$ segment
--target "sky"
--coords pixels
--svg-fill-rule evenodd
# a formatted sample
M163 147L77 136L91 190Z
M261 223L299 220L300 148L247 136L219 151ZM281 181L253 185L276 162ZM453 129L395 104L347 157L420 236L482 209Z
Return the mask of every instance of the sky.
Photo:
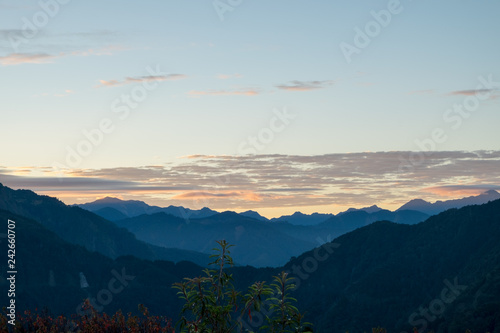
M487 189L500 189L500 65L500 45L494 37L500 29L500 2L401 0L358 2L349 1L261 0L75 1L65 0L13 1L0 0L0 75L2 119L0 123L0 183L15 188L25 188L56 197L69 204L86 202L107 196L139 200L160 206L177 205L193 208L208 207L219 210L255 210L270 218L299 211L336 213L351 207L377 205L391 210L416 197L432 201L478 194Z

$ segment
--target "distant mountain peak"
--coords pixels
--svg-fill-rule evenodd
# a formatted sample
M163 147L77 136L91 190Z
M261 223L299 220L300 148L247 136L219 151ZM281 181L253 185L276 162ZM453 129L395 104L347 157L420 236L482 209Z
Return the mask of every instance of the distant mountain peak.
M267 221L269 220L265 217L261 215L257 212L252 210L247 210L247 211L239 213L239 215L256 219L262 221Z
M299 211L297 211L295 212L290 216L305 216L305 214Z
M343 213L347 213L357 211L363 211L367 213L374 213L382 210L382 208L381 208L376 205L373 205L369 207L359 208L361 209L355 208L350 208Z
M495 190L491 189L491 190L486 191L480 194L481 195L496 196L500 197L500 193Z
M92 203L114 203L123 202L124 200L115 197L111 197L107 196L106 197L99 199L96 200Z
M434 215L444 211L448 209L455 208L459 208L470 205L476 205L483 204L496 199L500 199L500 193L494 190L488 190L478 195L457 199L445 200L443 201L439 200L433 203L431 203L421 199L413 199L402 206L396 211L407 210L414 210L419 211L425 213L429 215Z

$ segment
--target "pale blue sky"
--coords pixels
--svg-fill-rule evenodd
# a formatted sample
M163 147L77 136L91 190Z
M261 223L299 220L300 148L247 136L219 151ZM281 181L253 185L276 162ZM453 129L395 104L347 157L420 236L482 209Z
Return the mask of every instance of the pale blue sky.
M480 77L500 82L500 46L498 42L500 1L420 1L412 0L356 2L351 1L243 0L220 18L211 0L121 1L4 1L0 2L0 75L2 118L1 166L14 169L20 167L49 167L59 163L74 169L96 169L181 163L179 157L189 155L242 155L241 145L268 128L277 110L288 110L295 118L267 142L260 144L259 154L317 155L348 152L421 151L415 140L429 139L434 128L441 128L447 138L435 145L434 151L498 150L500 114L499 82L493 87L480 87ZM346 43L355 46L356 29L376 22L371 12L385 10L392 5L400 12L391 16L391 21L372 36L368 45L347 61L339 45ZM67 165L67 148L76 149L85 138L81 131L95 129L105 117L115 126L78 164ZM126 119L120 119L111 106L114 100L147 82L158 84ZM477 88L488 89L487 95L467 118L461 116L460 123L443 118L449 108L463 103ZM29 25L45 18L34 35L13 48L12 39L30 35ZM162 69L162 81L153 82L147 67ZM48 4L51 16L39 4Z

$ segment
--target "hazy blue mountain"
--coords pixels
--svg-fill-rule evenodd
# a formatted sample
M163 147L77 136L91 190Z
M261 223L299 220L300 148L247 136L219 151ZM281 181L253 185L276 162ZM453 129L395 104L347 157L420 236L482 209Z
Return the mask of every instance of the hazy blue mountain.
M10 218L16 222L16 260L18 272L16 282L16 303L20 315L26 310L45 309L56 316L60 314L72 315L77 313L77 308L85 298L92 298L97 310L112 313L120 309L124 312L137 312L137 305L142 302L154 313L176 318L181 304L171 287L172 283L180 281L184 276L193 276L200 273L201 267L185 261L177 263L162 261L150 261L138 259L132 256L120 257L114 260L96 252L91 252L82 247L65 241L36 221L0 209L0 218L3 222ZM4 277L7 261L0 262L0 288L8 290L7 281ZM110 300L106 297L104 302L99 301L102 290L112 295ZM7 254L7 241L0 239L0 249ZM7 292L0 294L1 304L8 304ZM80 274L85 277L89 287L83 288L80 281Z
M460 199L449 200L445 201L436 201L435 203L431 203L421 199L414 199L403 205L397 210L414 210L419 211L425 213L429 215L434 215L449 209L456 208L460 208L469 205L474 205L483 204L500 198L500 193L494 190L490 190L476 196L472 196Z
M429 216L421 212L406 210L405 211L393 212L386 210L380 210L373 213L368 213L363 210L356 210L332 216L325 221L316 225L305 226L301 225L292 225L288 223L271 223L272 227L278 231L292 237L311 243L318 245L357 229L370 224L374 222L383 220L403 224L415 224L423 221Z
M404 224L415 224L423 221L429 217L427 214L413 210L404 210L393 212L386 210L377 210L371 213L364 210L355 210L339 214L330 218L321 224L321 226L335 226L335 228L341 230L345 227L350 228L357 228L374 222L383 220L393 222ZM351 229L350 231L355 229Z
M499 332L500 283L500 199L481 206L469 206L459 209L453 209L431 217L421 224L407 225L379 221L334 239L335 247L327 247L320 252L310 251L289 262L285 267L299 279L300 285L295 293L300 305L308 310L315 323L315 329L319 332L368 332L373 327L385 327L390 332L412 331L414 327L427 331L458 333L470 329L474 332Z
M300 212L296 212L291 215L285 215L278 218L272 218L270 222L285 222L289 223L293 225L315 225L323 222L335 214L324 214L318 213L308 214L304 214Z
M79 207L93 212L97 214L99 213L103 213L102 209L107 208L111 208L118 211L127 217L133 217L145 214L153 214L162 212L188 220L192 218L202 218L211 216L217 214L217 212L205 207L199 210L194 210L178 206L172 206L165 207L151 206L142 201L134 200L122 200L117 198L107 197L106 198L100 199L93 202L76 205ZM104 217L109 215L109 211L104 210ZM116 222L117 219L111 220Z
M309 242L301 239L292 237L273 228L272 223L261 221L232 212L225 212L201 219L194 219L187 221L178 217L163 213L158 213L151 215L144 215L115 222L134 233L138 239L160 246L166 246L207 253L211 253L216 240L224 239L233 244L237 244L232 251L235 261L244 265L250 265L258 267L282 265L289 260L291 256L297 255L315 246L314 241Z
M266 217L262 216L257 212L255 211L250 210L243 212L239 213L239 215L252 218L261 221L269 221Z
M339 214L350 213L348 212L359 211L364 211L368 213L375 213L382 210L382 209L377 206L378 205L373 205L369 207L359 208L361 209L353 208L349 208L347 211L339 213Z
M109 207L105 207L92 212L112 222L127 218L128 216L124 214L118 210L114 208Z
M234 256L239 264L259 267L268 266L276 267L283 264L290 258L341 235L377 221L386 220L406 224L414 224L425 220L428 216L424 213L413 211L407 211L393 212L382 210L372 213L361 210L351 212L330 217L327 221L313 225L295 225L285 222L278 223L260 219L256 219L232 212L220 213L204 219L194 219L187 221L169 214L161 213L150 215L145 214L137 217L116 221L116 224L132 232L139 239L152 244L202 252L209 253L213 246L215 240L222 238L239 245L234 249Z
M93 213L78 207L71 207L52 197L38 195L30 190L13 190L0 184L0 208L25 217L33 219L40 223L63 239L71 243L80 245L91 251L97 251L111 258L115 258L124 255L133 255L137 257L151 260L160 259L176 261L185 260L190 260L204 265L209 261L206 255L192 251L185 251L173 248L158 247L138 240L132 233Z

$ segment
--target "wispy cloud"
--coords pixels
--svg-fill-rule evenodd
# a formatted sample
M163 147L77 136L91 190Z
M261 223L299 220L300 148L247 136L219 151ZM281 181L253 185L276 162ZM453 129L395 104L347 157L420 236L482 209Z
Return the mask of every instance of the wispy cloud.
M224 198L230 198L233 200L260 201L263 200L262 196L256 193L247 191L216 192L191 191L179 194L172 197L173 200L187 200L185 199L198 200L217 199Z
M212 96L231 95L254 96L260 94L260 91L259 91L255 89L242 89L240 90L218 90L196 91L190 91L188 94L192 96Z
M302 81L294 80L287 84L278 85L276 86L278 89L292 91L307 91L326 88L327 87L334 84L334 81Z
M364 207L375 203L387 208L397 208L410 199L421 198L430 201L440 200L444 197L459 197L466 192L471 195L483 191L500 188L500 151L448 152L436 151L426 157L422 164L404 173L398 171L402 159L411 152L386 152L335 154L309 156L289 155L247 155L229 156L193 155L168 165L160 166L130 167L98 169L71 170L60 180L46 169L40 170L48 177L28 178L24 167L22 173L15 173L15 168L0 169L0 183L17 188L29 188L72 201L77 197L91 201L104 194L138 199L159 205L181 205L193 208L208 206L214 209L264 209L278 207L295 211L298 207L323 206L325 211L334 212L335 207Z
M455 95L472 96L491 93L499 92L498 90L494 89L479 89L475 90L462 90L450 92L448 95Z
M236 73L237 74L219 74L215 77L222 80L234 78L239 78L244 77L240 74Z
M100 80L98 87L109 87L120 86L129 84L146 82L161 81L170 81L179 80L187 78L187 75L181 74L171 74L167 75L154 76L152 75L148 76L132 77L128 77L123 80Z
M61 52L56 54L42 53L12 53L8 55L4 56L0 56L0 64L3 66L8 66L24 64L43 64L52 63L57 58L72 56L79 56L83 57L92 56L105 56L113 55L116 51L124 49L118 46L111 45L101 48L94 48L78 50L67 52Z
M57 58L58 56L51 55L43 53L13 53L6 56L0 56L0 64L4 66L9 66L23 64L38 64L51 63L53 59Z
M477 195L489 190L493 190L500 191L500 182L499 185L452 185L440 186L425 188L422 190L424 191L442 196L444 197L449 196L453 197L462 196L470 196Z

